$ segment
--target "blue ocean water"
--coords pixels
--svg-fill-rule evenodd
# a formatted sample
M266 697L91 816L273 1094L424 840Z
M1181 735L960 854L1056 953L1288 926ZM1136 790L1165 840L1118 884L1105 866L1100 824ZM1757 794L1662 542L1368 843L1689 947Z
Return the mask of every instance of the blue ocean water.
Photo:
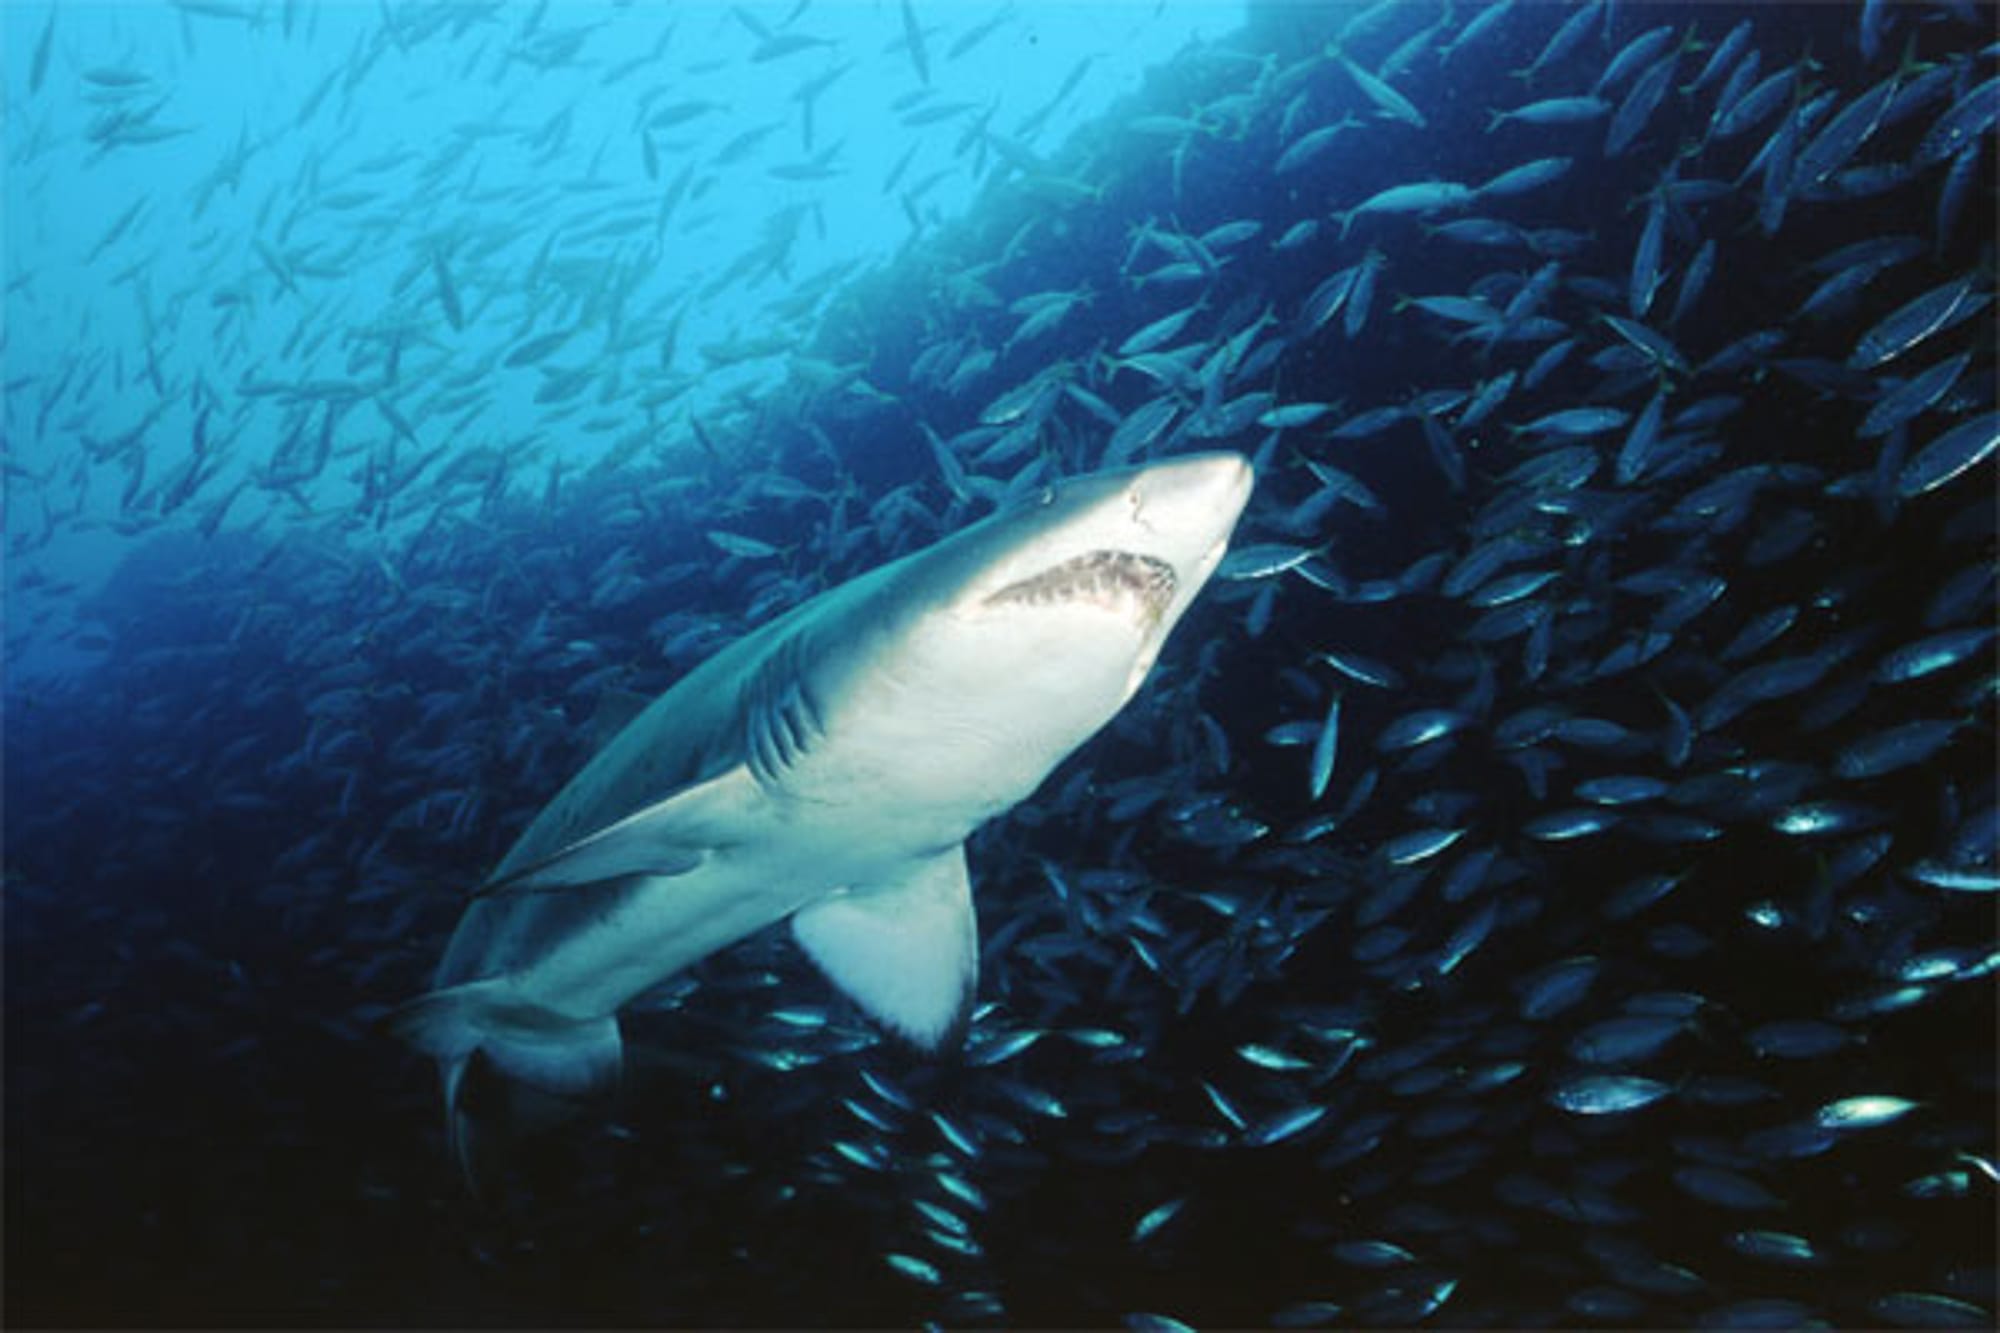
M7 8L6 1317L10 1325L1277 1326L1991 1326L1995 1300L1995 622L1994 15L1983 5L1572 5L314 4L188 0L156 7ZM433 1068L388 1030L432 975L471 894L602 740L620 699L660 694L718 648L828 588L1080 474L1218 448L1252 457L1259 481L1223 564L1128 707L1021 805L970 839L981 975L964 1049L929 1057L886 1037L776 929L712 955L625 1010L619 1086L557 1109L478 1076L465 1094L496 1142L476 1192L447 1155Z

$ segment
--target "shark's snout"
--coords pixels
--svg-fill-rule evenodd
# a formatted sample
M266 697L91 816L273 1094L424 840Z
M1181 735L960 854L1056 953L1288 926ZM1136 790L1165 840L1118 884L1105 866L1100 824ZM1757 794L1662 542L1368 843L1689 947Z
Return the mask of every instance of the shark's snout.
M1168 461L1146 469L1135 480L1135 489L1139 490L1145 503L1170 506L1176 509L1210 513L1226 526L1231 526L1247 501L1255 476L1248 459L1234 452L1210 452Z
M1133 478L1131 490L1134 524L1165 549L1157 552L1175 566L1180 582L1197 587L1218 564L1254 485L1254 471L1246 458L1233 452L1197 454L1151 466Z

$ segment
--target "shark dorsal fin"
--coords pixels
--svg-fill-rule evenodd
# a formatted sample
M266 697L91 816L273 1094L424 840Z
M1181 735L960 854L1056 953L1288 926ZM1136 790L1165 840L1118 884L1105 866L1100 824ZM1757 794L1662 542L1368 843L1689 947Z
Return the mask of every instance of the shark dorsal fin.
M865 886L814 901L791 918L795 936L822 971L877 1022L928 1053L958 1044L976 991L978 955L977 934L962 844L911 866L907 875L891 883Z

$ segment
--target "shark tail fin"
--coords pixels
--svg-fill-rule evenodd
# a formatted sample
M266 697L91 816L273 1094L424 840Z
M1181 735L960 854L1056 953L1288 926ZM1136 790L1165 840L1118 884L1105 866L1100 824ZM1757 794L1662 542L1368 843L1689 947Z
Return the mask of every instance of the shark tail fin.
M615 1014L579 1019L515 999L501 978L448 987L419 997L392 1013L387 1022L394 1033L440 1063L447 1139L451 1155L467 1181L477 1192L471 1121L462 1103L464 1076L474 1054L480 1055L503 1075L549 1092L573 1096L601 1090L616 1082L622 1067L622 1041Z

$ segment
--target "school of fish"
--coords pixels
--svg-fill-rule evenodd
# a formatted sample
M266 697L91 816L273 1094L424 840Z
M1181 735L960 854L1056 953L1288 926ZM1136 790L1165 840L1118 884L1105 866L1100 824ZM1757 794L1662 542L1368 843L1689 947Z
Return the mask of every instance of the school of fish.
M186 191L70 219L142 336L90 331L5 384L8 658L60 645L78 665L5 682L9 1304L24 1322L821 1324L1311 1328L1404 1326L1991 1327L1995 1319L2000 790L1996 785L1996 41L1986 4L1251 4L1240 32L1187 47L1111 113L1064 141L1027 118L951 95L952 72L1006 47L1033 4L879 5L871 44L824 37L816 5L709 7L648 26L629 10L386 0L275 123L189 176ZM733 641L820 593L1083 474L1216 450L1249 457L1257 482L1228 554L1129 704L1016 810L971 837L979 986L958 1055L914 1053L825 986L785 933L765 931L675 973L624 1010L621 1089L520 1130L504 1188L468 1198L447 1166L428 1069L385 1032L500 857L625 716ZM187 112L145 55L83 50L58 4L8 66L10 205L50 209L31 187L48 154L116 165L180 150ZM893 257L800 275L792 259L844 165L841 130L813 110L834 81L876 84L911 146L882 187L911 225ZM413 53L492 96L494 113L355 159L340 126ZM631 107L628 140L604 145L507 114L508 82L532 79ZM191 44L212 27L304 41L310 4L172 0ZM57 276L16 260L7 276L7 347L63 331ZM673 75L745 76L794 84L795 120L750 124ZM690 348L682 324L739 287L778 292L767 324ZM702 200L740 174L787 192L755 236L716 228ZM81 534L131 554L94 592L52 557ZM927 213L917 159L982 186L964 218ZM199 285L157 290L148 259L165 226L201 260ZM705 281L661 295L647 274L679 248L710 250ZM69 84L92 111L71 124L36 109ZM274 170L285 135L317 145Z

